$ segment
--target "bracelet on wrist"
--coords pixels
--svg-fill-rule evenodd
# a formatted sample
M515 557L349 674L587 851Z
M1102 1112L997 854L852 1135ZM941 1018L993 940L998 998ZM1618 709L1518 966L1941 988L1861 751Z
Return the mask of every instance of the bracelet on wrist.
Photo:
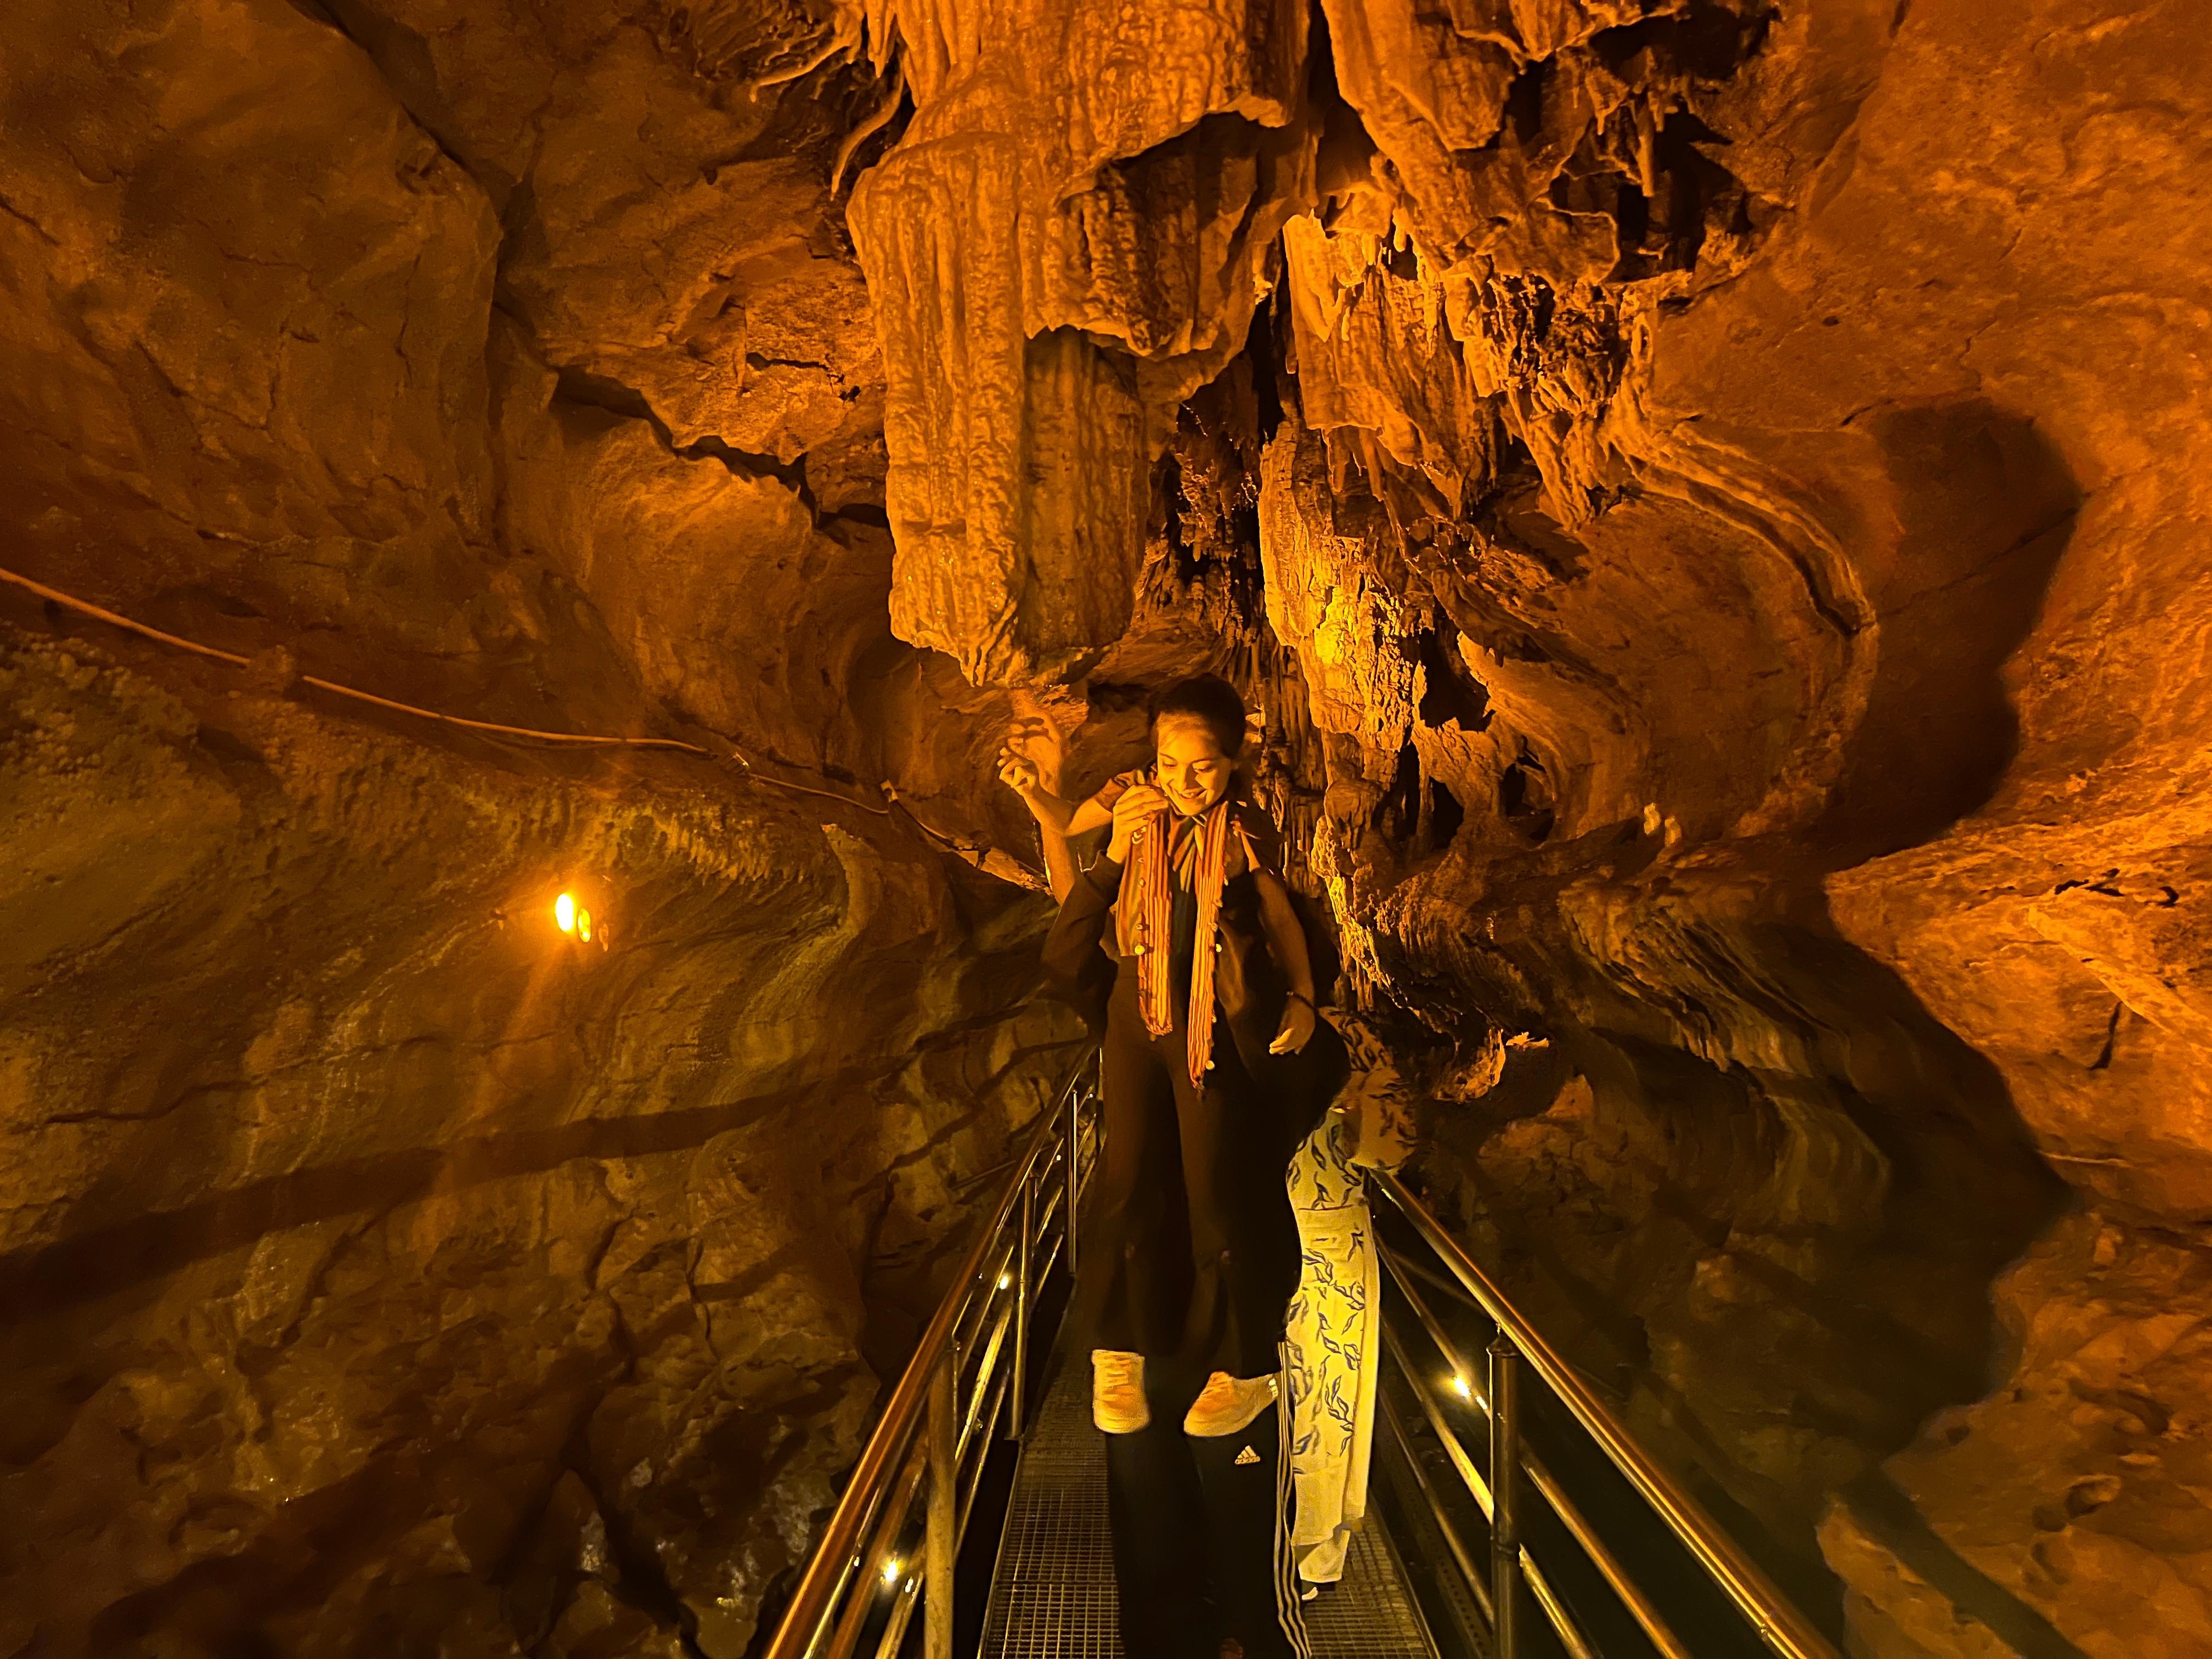
M1305 1003L1310 1011L1316 1006L1310 997L1304 994L1293 990L1286 993L1286 1000L1293 1000Z

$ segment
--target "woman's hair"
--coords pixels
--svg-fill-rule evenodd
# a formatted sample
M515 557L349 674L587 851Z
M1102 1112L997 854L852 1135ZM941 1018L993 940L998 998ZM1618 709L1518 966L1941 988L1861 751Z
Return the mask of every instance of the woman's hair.
M1212 674L1182 679L1169 688L1155 703L1152 721L1155 731L1162 721L1172 719L1195 720L1209 729L1223 755L1233 760L1239 756L1246 737L1246 708L1241 696L1227 681Z

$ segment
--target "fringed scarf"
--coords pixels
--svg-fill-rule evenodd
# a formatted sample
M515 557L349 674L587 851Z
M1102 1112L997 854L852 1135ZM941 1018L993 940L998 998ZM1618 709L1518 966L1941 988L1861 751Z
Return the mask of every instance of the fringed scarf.
M1188 1070L1193 1085L1201 1086L1211 1056L1214 1012L1215 933L1225 881L1233 803L1225 797L1195 819L1161 815L1150 818L1137 830L1116 909L1123 954L1137 959L1140 1008L1147 1031L1156 1036L1171 1031L1174 1016L1172 978L1172 915L1176 872L1182 869L1197 902L1187 1024Z

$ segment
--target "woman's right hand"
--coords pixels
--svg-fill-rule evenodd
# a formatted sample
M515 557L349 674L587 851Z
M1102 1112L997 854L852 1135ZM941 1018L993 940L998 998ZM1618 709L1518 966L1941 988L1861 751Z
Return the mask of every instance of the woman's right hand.
M1001 748L997 758L999 780L1026 799L1042 787L1042 773L1038 764L1008 744Z
M1122 792L1115 803L1107 856L1116 864L1126 864L1137 829L1150 817L1167 814L1170 805L1164 793L1152 783L1137 783Z

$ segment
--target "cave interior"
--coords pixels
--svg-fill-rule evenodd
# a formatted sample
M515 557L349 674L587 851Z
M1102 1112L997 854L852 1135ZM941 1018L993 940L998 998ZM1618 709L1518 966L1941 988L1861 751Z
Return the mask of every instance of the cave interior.
M760 1644L988 1184L1085 1041L1036 969L1050 909L1035 830L993 764L1012 731L1072 797L1144 756L1146 697L1186 673L1231 678L1265 726L1252 770L1357 1008L1420 1093L1425 1191L1543 1328L1865 1659L2191 1659L2212 1646L2212 32L2183 0L17 0L0 53L0 1647L15 1659L743 1659Z

